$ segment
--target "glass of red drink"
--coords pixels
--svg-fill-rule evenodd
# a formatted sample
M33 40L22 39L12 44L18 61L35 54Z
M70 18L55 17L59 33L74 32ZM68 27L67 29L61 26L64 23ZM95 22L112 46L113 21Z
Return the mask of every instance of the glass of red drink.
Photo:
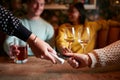
M28 61L28 57L27 44L25 42L21 43L17 43L14 41L13 43L12 41L9 45L9 55L11 59L14 59L12 60L16 63L26 63ZM19 51L19 53L16 53L15 50Z

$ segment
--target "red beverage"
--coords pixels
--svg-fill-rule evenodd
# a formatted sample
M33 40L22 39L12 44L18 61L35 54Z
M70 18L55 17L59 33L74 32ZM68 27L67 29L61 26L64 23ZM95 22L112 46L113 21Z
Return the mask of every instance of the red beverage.
M20 46L19 45L18 50L20 50L20 53L16 56L18 60L24 60L28 58L28 56L27 47L25 46Z
M17 40L15 38L14 41L9 43L9 54L10 58L14 60L15 63L26 63L28 59L27 60L28 56L27 44L21 41L19 42L15 41ZM17 52L15 51L19 51L19 53Z

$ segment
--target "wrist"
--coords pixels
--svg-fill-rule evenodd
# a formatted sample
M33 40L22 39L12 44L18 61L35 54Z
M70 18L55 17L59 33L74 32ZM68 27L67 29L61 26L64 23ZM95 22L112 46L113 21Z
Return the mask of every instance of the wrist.
M87 55L88 67L90 67L92 63L92 61L88 53Z
M37 36L33 34L31 34L27 41L28 44L35 44L37 41Z
M36 43L37 41L37 36L35 36L33 42Z

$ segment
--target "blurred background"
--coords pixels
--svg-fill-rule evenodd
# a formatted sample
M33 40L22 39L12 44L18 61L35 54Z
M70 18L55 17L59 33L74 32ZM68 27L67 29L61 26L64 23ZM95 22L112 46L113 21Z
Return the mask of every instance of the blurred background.
M61 24L66 22L68 21L67 14L67 10L70 4L73 3L79 2L79 1L85 4L85 6L87 13L87 20L92 21L98 20L98 19L102 18L107 20L111 19L113 20L120 21L120 0L46 0L46 4L44 12L42 13L42 17L47 21L53 25L54 29L57 29ZM25 0L0 0L0 2L3 6L12 11L15 16L19 18L22 18L26 13L26 4ZM109 32L111 37L110 38L108 37L106 37L110 39L108 40L112 40L110 42L106 43L107 44L100 46L102 45L97 45L96 49L97 48L104 47L104 46L109 44L119 39L120 39L119 34L120 36L120 29L118 28L114 28L110 30L113 32ZM5 35L4 33L0 31L0 38L1 36L0 43L0 55L5 55L5 56L7 55L3 53L5 53L3 49L3 43L6 37L6 33ZM100 38L98 42L101 40ZM114 36L115 35L117 36Z

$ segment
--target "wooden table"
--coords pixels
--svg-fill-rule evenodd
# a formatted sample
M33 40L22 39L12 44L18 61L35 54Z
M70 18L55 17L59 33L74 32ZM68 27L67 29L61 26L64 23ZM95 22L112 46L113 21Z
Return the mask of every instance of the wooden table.
M49 61L45 60L38 59L40 58L30 57L28 58L28 62L24 64L16 64L11 62L8 58L4 57L0 57L0 80L120 80L120 66L114 66L102 68L92 69L87 68L77 69L73 69L66 61L65 64L61 65L62 64L53 64Z

